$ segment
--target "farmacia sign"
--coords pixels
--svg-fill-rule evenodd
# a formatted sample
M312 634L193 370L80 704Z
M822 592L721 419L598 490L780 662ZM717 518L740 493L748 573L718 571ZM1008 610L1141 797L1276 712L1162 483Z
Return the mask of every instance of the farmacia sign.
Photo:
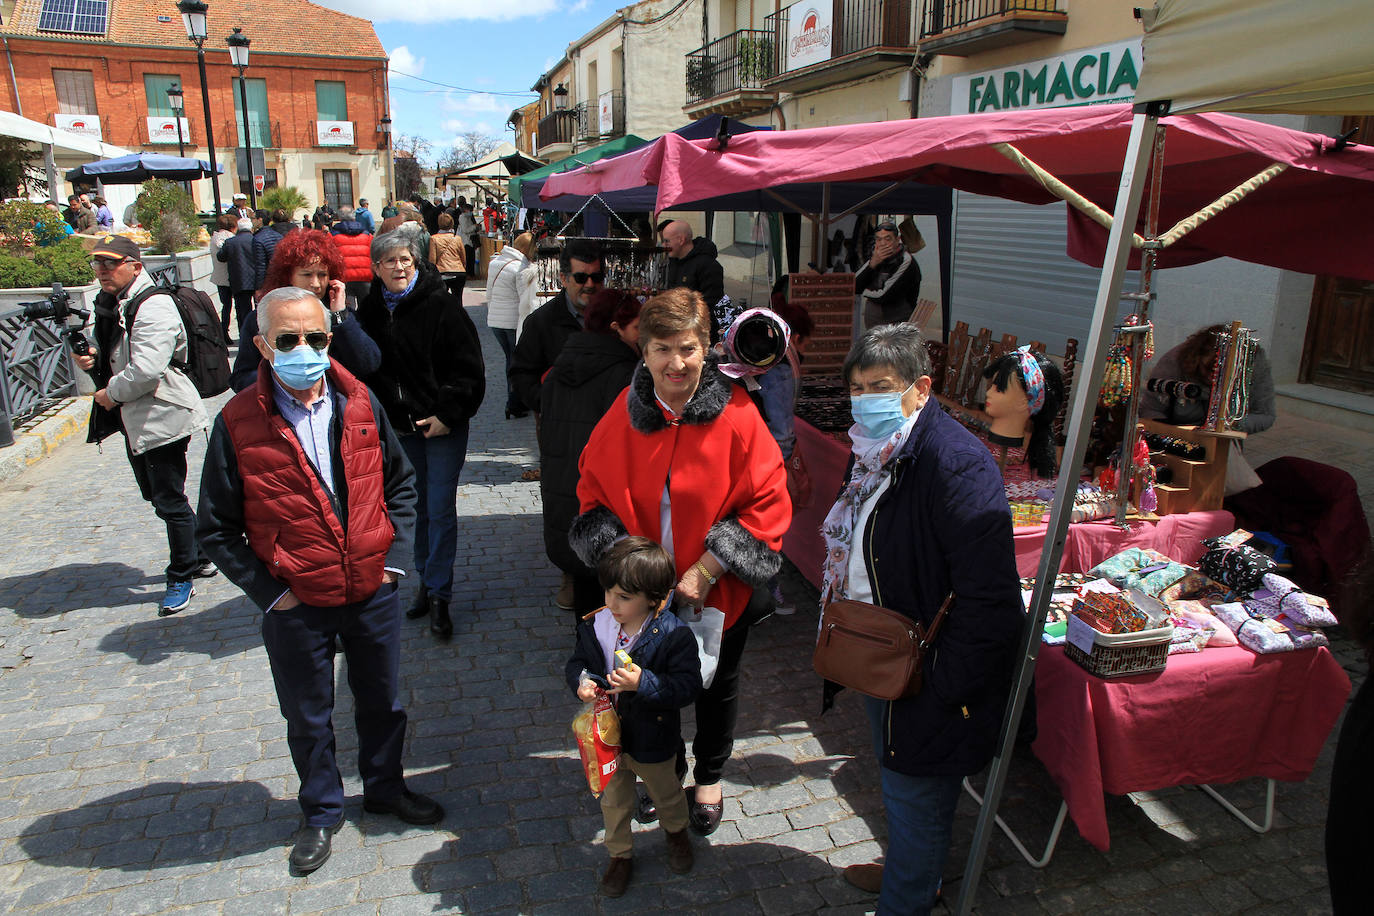
M1012 67L959 75L952 77L951 113L956 114L1043 108L1125 101L1134 99L1141 59L1141 41L1136 39L1077 51Z

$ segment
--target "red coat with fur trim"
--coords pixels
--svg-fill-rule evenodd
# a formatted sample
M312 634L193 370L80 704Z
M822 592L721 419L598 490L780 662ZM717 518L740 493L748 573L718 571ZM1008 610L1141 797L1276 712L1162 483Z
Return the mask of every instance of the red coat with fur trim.
M669 421L653 396L652 381L643 365L594 430L581 457L578 491L581 513L569 537L582 560L592 566L619 533L614 528L662 542L660 504L665 483L669 486L672 528L672 550L679 579L709 549L730 568L708 595L707 604L725 613L727 629L737 621L750 600L751 586L762 586L778 570L782 537L790 525L792 511L781 454L761 415L745 393L707 363L698 389L676 425Z

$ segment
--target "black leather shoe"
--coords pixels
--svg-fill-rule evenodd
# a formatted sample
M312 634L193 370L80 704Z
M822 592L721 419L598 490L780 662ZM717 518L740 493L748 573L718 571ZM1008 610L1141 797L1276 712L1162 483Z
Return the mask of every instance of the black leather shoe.
M659 820L655 804L647 792L641 789L638 795L638 801L634 815L635 820L642 824L650 824Z
M723 812L723 802L713 804L696 801L695 787L683 789L687 799L689 810L689 827L700 836L708 836L715 832L719 826Z
M289 858L289 873L297 877L308 875L324 864L330 856L332 835L342 826L344 820L342 816L334 826L304 826L297 832L293 848Z
M430 798L404 789L401 794L393 798L382 800L364 799L364 808L366 812L394 815L404 822L415 825L428 825L437 823L443 818L444 812L443 807Z
M430 629L432 634L441 640L447 640L452 637L453 627L449 612L449 602L434 596L429 596Z
M427 616L429 612L428 591L426 586L421 583L412 604L406 611L406 617L409 619L418 619Z

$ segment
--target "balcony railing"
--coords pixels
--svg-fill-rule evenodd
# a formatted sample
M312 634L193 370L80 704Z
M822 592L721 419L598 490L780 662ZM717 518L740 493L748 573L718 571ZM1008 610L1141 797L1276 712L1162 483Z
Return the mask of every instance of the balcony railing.
M765 30L738 30L688 54L686 63L687 101L689 105L742 89L761 89L764 80L776 73L774 32Z
M586 139L610 139L623 135L625 131L624 95L613 91L610 95L610 113L609 123L603 122L601 115L601 98L590 100L581 106L586 113L583 120L581 138Z
M909 48L915 45L911 21L911 0L833 0L832 31L829 60L835 60L873 48ZM789 39L789 20L793 5L765 18L777 49L775 74L781 78L787 68L787 43Z
M923 38L937 36L946 32L973 27L1016 13L1059 13L1059 0L932 0L927 9L921 33Z
M282 147L281 123L250 117L249 122L251 145L258 149L273 149ZM243 122L241 117L232 122L226 123L223 127L223 133L217 128L216 137L234 137L236 146L243 147ZM314 137L309 137L306 142L298 144L303 147L314 146ZM314 123L309 121L309 130L313 133Z
M571 144L582 135L582 108L578 106L565 111L556 111L539 120L537 128L537 147L541 149L557 144Z

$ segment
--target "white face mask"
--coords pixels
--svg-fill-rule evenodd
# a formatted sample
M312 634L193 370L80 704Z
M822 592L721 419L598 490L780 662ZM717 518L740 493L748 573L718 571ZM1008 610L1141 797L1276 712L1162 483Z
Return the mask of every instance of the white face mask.
M886 438L898 429L907 418L902 405L905 395L914 388L914 382L903 392L881 392L851 396L851 415L863 434L874 439Z

